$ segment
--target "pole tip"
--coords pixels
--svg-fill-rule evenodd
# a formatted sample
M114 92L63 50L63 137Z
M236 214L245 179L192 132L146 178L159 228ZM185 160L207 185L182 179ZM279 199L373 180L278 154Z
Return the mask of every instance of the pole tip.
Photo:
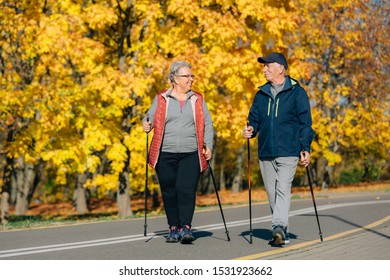
M147 236L147 226L145 223L144 228L144 236Z

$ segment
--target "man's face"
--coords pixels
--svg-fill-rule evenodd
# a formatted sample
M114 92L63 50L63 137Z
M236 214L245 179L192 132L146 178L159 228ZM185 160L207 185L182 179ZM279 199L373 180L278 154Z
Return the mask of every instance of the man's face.
M276 81L282 74L283 76L283 66L275 62L271 62L273 63L265 63L264 66L263 72L267 81L271 82L271 83Z

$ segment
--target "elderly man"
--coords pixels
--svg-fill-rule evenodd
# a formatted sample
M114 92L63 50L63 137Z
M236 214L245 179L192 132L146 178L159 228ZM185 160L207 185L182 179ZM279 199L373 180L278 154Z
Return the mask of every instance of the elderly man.
M272 214L272 236L269 245L284 245L289 243L288 229L289 225L289 214L292 183L299 160L306 167L310 162L310 146L314 136L309 100L306 91L300 86L298 82L287 75L288 64L284 54L274 52L266 57L259 57L257 61L265 66L263 72L268 82L261 86L256 94L248 116L249 125L245 126L242 133L245 138L255 138L258 132L258 154L261 172L269 201Z

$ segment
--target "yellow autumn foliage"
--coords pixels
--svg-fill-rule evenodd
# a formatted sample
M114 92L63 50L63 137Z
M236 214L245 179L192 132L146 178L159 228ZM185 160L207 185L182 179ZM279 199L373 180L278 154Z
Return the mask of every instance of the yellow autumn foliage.
M21 158L30 163L46 162L45 169L55 173L55 184L66 185L69 176L79 173L88 173L87 188L97 188L99 197L116 191L120 175L129 168L131 192L136 193L144 190L146 136L141 127L141 120L156 94L167 87L167 72L173 60L187 60L192 64L195 77L194 90L203 94L211 112L216 132L215 157L234 162L238 152L245 144L241 132L258 86L266 82L256 57L278 50L288 57L290 75L298 80L307 91L312 102L313 126L316 133L312 154L312 159L325 158L329 166L339 165L350 150L357 150L361 157L373 152L379 158L388 158L390 148L388 127L389 119L388 90L389 72L380 68L384 63L389 70L388 33L382 32L381 19L373 16L379 8L368 1L339 0L330 2L302 0L260 1L256 0L158 1L114 1L35 0L31 1L15 1L14 6L1 1L0 20L1 33L0 42L0 128L3 135L13 134L12 140L1 137L3 154L14 159ZM149 187L153 190L159 188L154 180L154 172L150 170Z

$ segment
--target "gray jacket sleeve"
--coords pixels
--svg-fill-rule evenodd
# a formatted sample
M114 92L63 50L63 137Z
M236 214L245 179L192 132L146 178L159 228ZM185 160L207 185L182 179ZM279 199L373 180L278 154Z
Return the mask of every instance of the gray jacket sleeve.
M153 129L154 120L154 116L157 108L158 96L156 95L153 101L151 106L147 112L145 116L142 120L142 122L146 122L147 116L149 117L149 121L152 123L152 127Z
M213 124L210 113L206 104L205 100L203 98L203 106L205 121L205 139L204 139L207 146L209 148L212 150L213 150L213 146L214 132Z

